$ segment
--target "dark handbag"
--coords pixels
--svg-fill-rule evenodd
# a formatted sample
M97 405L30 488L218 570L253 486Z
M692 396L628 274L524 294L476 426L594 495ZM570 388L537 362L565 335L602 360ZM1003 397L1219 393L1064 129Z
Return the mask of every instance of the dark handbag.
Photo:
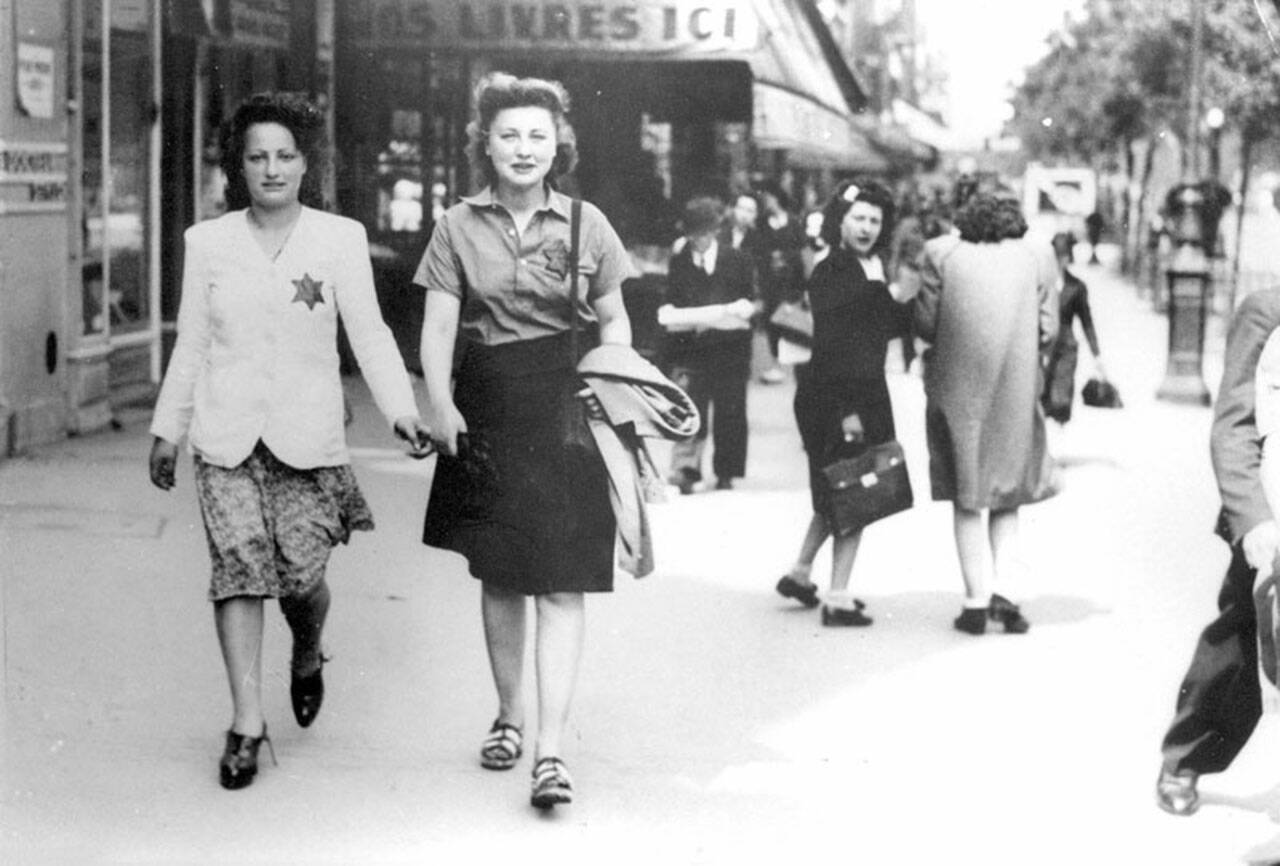
M868 448L856 456L838 460L822 468L826 486L828 509L827 518L831 529L837 535L844 536L874 522L913 507L913 497L904 453L898 442L891 441Z
M1092 378L1087 381L1082 390L1082 402L1087 406L1102 408L1122 408L1123 404L1117 389L1112 383L1106 380L1096 378Z
M813 335L813 315L808 305L800 301L784 301L777 306L768 322L780 336L792 342L806 347L811 346Z

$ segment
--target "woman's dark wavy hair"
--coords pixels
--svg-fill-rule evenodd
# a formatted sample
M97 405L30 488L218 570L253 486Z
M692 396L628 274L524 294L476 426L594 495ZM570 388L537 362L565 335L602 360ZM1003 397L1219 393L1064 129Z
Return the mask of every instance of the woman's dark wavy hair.
M986 193L980 193L972 196L956 215L955 222L962 240L974 243L997 243L1003 240L1020 238L1026 233L1028 226L1017 201Z
M569 94L560 82L536 78L519 78L506 72L491 72L479 81L474 92L475 114L466 129L468 140L465 151L470 166L472 185L477 188L496 186L497 174L487 150L487 139L493 119L502 110L511 108L538 107L548 109L553 119L556 132L556 154L546 180L554 187L558 179L573 170L577 162L576 136L567 118L570 106Z
M841 183L823 209L823 223L820 237L834 250L841 248L841 223L854 203L859 201L878 207L882 214L882 228L870 253L880 253L886 249L893 235L896 215L896 208L892 193L883 185L875 180L855 178ZM850 188L857 188L856 195L849 195Z
M247 132L252 125L263 123L276 123L289 130L299 151L306 158L306 171L300 183L299 199L302 204L316 208L324 208L322 185L328 158L324 113L305 94L296 92L262 92L248 97L238 108L222 129L220 165L227 179L225 197L228 211L249 207L251 199L243 172L243 162Z

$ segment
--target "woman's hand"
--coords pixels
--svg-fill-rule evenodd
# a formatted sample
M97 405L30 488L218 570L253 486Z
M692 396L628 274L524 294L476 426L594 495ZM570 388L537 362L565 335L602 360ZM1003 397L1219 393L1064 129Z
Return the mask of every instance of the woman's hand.
M175 469L178 450L178 446L157 436L154 439L149 458L149 465L150 479L154 486L162 490L169 490L175 485Z
M843 418L841 424L842 431L845 441L850 442L859 442L864 438L865 432L860 417L856 412Z
M443 405L430 407L427 414L426 424L431 440L441 453L450 456L456 456L458 452L457 442L459 434L467 432L468 428L465 419L450 399Z
M393 425L393 430L396 436L409 444L408 456L414 459L422 459L430 455L435 449L435 444L432 440L430 431L417 416L404 416L396 419Z

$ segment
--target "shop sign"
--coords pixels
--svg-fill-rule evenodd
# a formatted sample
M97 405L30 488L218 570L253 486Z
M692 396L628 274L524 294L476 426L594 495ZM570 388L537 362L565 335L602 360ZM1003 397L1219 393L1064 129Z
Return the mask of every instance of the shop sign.
M749 0L656 0L650 4L624 0L437 0L356 0L343 26L363 48L407 47L437 49L461 48L490 50L569 49L673 54L693 54L756 51L760 46L760 24Z
M19 105L24 114L32 118L49 119L54 116L54 50L50 47L21 42L17 45L17 84Z
M289 49L291 32L290 27L291 0L230 0L231 35L234 43L281 49Z
M66 143L48 142L12 142L0 140L0 214L58 211L66 209L67 203L68 158Z

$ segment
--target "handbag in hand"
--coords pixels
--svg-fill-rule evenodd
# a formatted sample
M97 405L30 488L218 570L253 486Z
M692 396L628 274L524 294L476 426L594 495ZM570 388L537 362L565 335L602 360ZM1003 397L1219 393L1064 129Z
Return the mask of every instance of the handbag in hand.
M826 485L828 507L826 516L833 533L844 536L869 524L913 507L913 497L904 453L898 441L890 441L869 448L856 456L837 460L821 469Z
M813 339L813 320L812 313L808 305L800 301L784 301L777 306L768 322L780 336L804 347L810 347Z
M1112 383L1104 379L1092 378L1087 381L1082 390L1082 402L1087 406L1102 408L1123 408L1123 403L1117 389Z

